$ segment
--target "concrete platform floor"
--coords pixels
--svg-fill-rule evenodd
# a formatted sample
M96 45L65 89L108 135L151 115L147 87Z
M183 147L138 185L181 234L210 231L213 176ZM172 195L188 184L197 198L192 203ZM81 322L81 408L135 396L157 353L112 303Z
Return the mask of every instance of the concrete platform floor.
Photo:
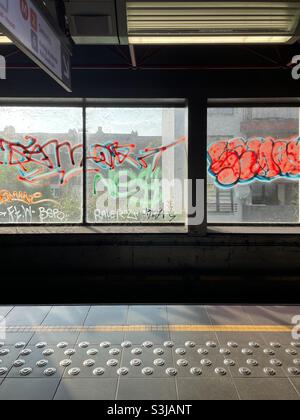
M0 400L49 400L53 399L120 400L244 400L251 399L300 400L300 338L293 322L300 322L300 306L22 306L0 306Z

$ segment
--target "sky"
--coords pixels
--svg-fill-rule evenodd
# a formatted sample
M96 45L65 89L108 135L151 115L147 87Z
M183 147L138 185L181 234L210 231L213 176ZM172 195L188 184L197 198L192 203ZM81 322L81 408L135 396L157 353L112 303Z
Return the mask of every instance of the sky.
M15 126L16 132L25 133L43 132L52 133L66 133L71 129L82 130L82 108L61 108L53 107L49 108L29 107L0 107L0 131L3 131L6 126ZM103 131L107 133L131 133L132 130L137 131L140 136L160 136L162 129L162 108L89 108L87 111L87 120L88 132L95 133L98 129L98 127L102 127Z

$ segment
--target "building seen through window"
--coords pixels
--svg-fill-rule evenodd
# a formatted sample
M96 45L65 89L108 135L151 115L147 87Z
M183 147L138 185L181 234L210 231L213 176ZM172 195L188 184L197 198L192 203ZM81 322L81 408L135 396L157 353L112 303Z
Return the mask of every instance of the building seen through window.
M213 112L208 112L208 223L299 223L300 192L299 188L300 168L299 115L299 108L270 108L234 108L232 113L225 114L222 108L213 108Z
M84 223L97 224L131 223L162 224L186 224L187 220L185 187L184 182L187 178L188 150L186 108L86 108L86 127L83 126L83 110L79 107L1 107L0 120L0 224L80 224ZM84 137L88 141L84 145Z
M82 221L83 196L82 191L82 149L82 112L80 108L30 107L1 107L0 126L0 224L30 224L34 223L45 224L78 223Z

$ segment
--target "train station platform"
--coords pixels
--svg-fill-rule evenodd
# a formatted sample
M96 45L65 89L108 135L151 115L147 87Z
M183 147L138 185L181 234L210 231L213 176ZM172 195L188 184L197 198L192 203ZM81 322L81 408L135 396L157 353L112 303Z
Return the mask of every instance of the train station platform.
M256 400L261 399L274 400L300 400L300 336L299 332L300 306L193 306L0 306L0 400L167 400Z

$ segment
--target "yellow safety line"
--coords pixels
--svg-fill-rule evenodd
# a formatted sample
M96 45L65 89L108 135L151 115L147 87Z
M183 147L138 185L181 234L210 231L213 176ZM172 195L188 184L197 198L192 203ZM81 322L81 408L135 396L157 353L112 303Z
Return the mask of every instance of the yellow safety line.
M41 325L39 326L14 326L0 327L0 332L41 332L45 333L58 332L262 332L260 333L269 332L280 333L291 332L294 326L286 325L107 325L85 326L45 326Z

